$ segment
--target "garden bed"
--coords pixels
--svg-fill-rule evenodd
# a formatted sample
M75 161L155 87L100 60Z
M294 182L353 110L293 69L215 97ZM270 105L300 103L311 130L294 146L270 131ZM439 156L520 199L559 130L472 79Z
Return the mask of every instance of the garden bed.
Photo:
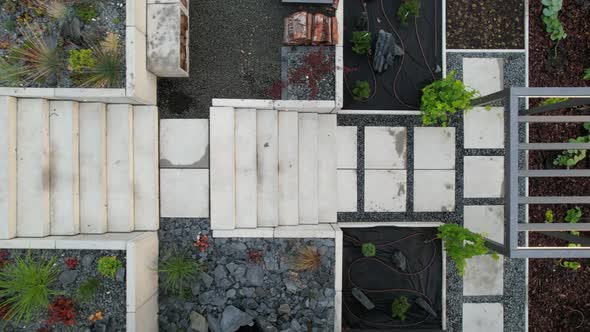
M299 47L283 47L282 50L283 67L281 81L286 83L282 93L282 100L335 100L335 56L334 47L327 47L301 46Z

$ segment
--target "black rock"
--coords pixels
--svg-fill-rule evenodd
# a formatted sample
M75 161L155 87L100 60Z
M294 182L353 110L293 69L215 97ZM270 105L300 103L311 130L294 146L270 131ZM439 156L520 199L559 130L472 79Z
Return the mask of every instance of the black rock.
M380 73L385 71L393 65L394 60L395 56L400 56L404 54L403 49L397 44L394 36L390 33L380 30L378 35L378 39L375 48L375 53L373 62L373 66L375 71Z
M407 272L407 259L405 255L400 251L395 249L391 257L392 262L394 266L394 267L403 272Z
M74 282L76 279L78 275L78 271L74 270L67 270L63 272L62 272L59 277L59 280L62 285L68 285Z
M435 318L439 317L437 315L437 314L427 301L422 298L423 297L418 297L415 302L418 306Z
M362 304L366 309L371 310L376 306L373 303L361 290L357 288L353 288L352 290L352 294L354 298Z
M119 282L124 282L125 280L126 271L125 268L121 267L122 268L117 269L115 279Z

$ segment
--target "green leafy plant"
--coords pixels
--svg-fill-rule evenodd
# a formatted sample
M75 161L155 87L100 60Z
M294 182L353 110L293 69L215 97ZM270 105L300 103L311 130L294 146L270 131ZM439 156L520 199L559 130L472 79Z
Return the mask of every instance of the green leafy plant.
M400 296L395 299L392 303L391 307L392 311L392 316L393 318L398 320L405 321L406 319L406 315L411 306L406 296Z
M580 207L576 207L572 209L569 209L566 214L565 221L567 221L569 223L578 223L582 216L582 211Z
M544 106L561 102L569 100L569 98L559 97L553 97L551 98L547 98L540 102L539 105Z
M123 79L122 68L123 70L123 56L118 37L113 33L109 33L104 40L91 46L92 53L94 54L94 66L88 69L86 78L81 85L85 87L100 88L113 88L121 86Z
M114 24L118 24L121 23L121 19L119 17L115 17L114 19L113 17L113 22Z
M121 261L115 256L104 256L98 259L98 272L102 275L110 278L114 278L117 271L122 265Z
M569 242L568 247L581 247L581 244L571 243L570 244Z
M165 255L164 259L160 260L158 271L160 276L160 285L167 293L184 298L191 290L191 284L198 279L199 275L203 268L201 264L187 254L172 252Z
M561 267L575 271L581 268L581 264L578 262L562 260L559 264Z
M353 52L361 55L365 55L370 53L371 47L371 33L368 31L354 31L351 41L353 45L352 48Z
M484 255L490 253L490 249L485 246L485 240L482 234L472 232L456 224L446 224L438 227L438 233L437 237L441 239L444 243L445 249L450 258L454 261L457 266L459 271L459 275L463 275L466 264L466 260L475 256ZM495 260L499 258L497 254L492 253L492 256Z
M92 53L92 50L88 49L74 49L69 51L69 57L68 61L72 71L77 72L82 72L87 69L95 67L94 57Z
M584 71L584 74L583 79L586 80L590 80L590 68L586 68Z
M77 3L74 7L76 15L80 20L86 23L90 22L93 19L97 17L97 12L95 7L92 3L88 1L84 1L84 2Z
M565 39L567 36L563 27L563 26L559 20L559 13L562 8L562 0L542 0L543 7L542 18L543 21L546 26L546 30L550 35L551 40L559 42L561 40Z
M53 287L54 284L59 274L59 270L54 259L49 260L33 259L29 253L24 258L16 256L11 264L6 265L0 272L0 300L1 298L0 308L8 308L4 318L18 322L24 321L29 322L41 312L47 308L51 296L59 294Z
M369 83L366 81L356 81L356 85L352 90L353 99L359 101L364 101L368 99L369 98L371 93L371 89Z
M545 213L545 222L548 223L553 223L554 221L554 214L552 210L551 209L547 209Z
M78 287L77 292L77 298L82 301L87 301L92 299L96 294L101 284L100 280L97 278L90 278L86 280Z
M420 109L422 114L422 123L425 125L436 125L440 124L444 127L448 124L449 115L461 111L467 111L472 109L471 99L480 93L475 90L467 90L463 82L455 79L455 72L451 70L447 77L436 81L422 89L423 94L421 98L421 105Z
M408 19L418 17L419 15L421 4L421 0L404 0L398 9L397 14L398 18L403 26L408 26Z
M370 243L363 243L362 246L361 251L362 249L362 254L366 257L372 257L376 255L376 246L372 243L368 242Z

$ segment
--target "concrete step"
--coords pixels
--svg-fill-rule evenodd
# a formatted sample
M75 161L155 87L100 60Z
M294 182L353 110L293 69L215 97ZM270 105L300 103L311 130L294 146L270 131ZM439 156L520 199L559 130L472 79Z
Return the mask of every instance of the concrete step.
M318 114L314 113L299 113L299 148L299 220L299 224L317 224L319 219L318 212L318 137L319 125Z
M0 97L0 239L9 239L16 236L17 198L17 114L17 100L12 97Z
M51 101L49 105L50 113L49 121L50 135L50 219L52 235L74 235L80 232L79 168L79 107L78 102L70 101Z
M17 105L17 218L17 237L44 237L50 234L50 213L49 150L49 102L42 99L19 99Z
M257 139L258 181L258 227L273 227L278 226L278 127L278 112L275 110L257 110Z
M286 226L298 225L299 221L299 187L298 189L299 166L298 135L299 115L295 112L278 112L279 127L278 131L279 139L279 167L278 171L279 181L279 225Z
M230 107L210 107L210 114L210 186L211 190L210 197L210 201L211 228L215 230L219 229L223 230L234 229L236 225L235 216L235 142L234 109Z
M133 176L134 182L134 218L135 222L134 229L137 231L148 231L159 230L159 149L158 140L159 136L158 131L159 122L158 109L156 106L135 106L133 112L133 158L134 172Z
M111 104L107 106L107 172L108 232L131 232L134 228L134 193L133 185L134 181L133 174L134 167L133 158L133 106L126 104Z
M235 177L236 228L256 228L257 224L257 149L256 144L257 134L257 119L256 110L252 109L241 109L235 111Z
M337 142L336 138L337 124L337 114L319 114L318 156L318 218L320 223L337 223L337 217L338 193L337 186Z
M102 103L81 103L79 106L79 123L80 137L79 142L80 150L79 154L80 162L80 233L91 234L107 233L107 128L106 105Z

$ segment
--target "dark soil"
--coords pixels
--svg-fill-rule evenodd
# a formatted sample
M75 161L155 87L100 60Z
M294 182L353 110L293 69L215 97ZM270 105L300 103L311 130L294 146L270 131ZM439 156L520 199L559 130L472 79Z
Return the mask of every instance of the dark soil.
M448 0L446 8L447 49L524 49L524 0ZM538 1L531 1L531 7L533 6L532 2L542 2Z

